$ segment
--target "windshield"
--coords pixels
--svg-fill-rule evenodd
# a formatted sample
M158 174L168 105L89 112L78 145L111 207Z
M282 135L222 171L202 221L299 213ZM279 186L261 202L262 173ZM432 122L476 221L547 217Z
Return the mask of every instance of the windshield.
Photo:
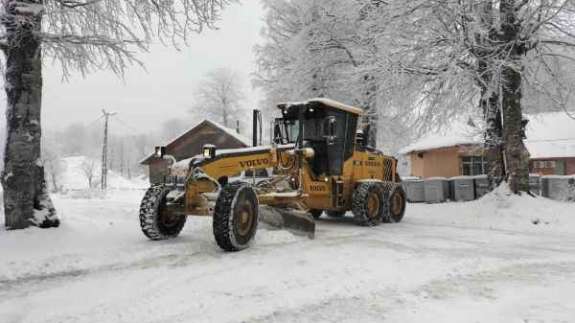
M287 123L286 123L288 130L287 136L289 144L290 143L294 143L297 141L299 134L299 121L297 120L292 120Z
M281 144L296 143L299 133L299 120L280 119L276 119L274 129L274 140L277 144Z

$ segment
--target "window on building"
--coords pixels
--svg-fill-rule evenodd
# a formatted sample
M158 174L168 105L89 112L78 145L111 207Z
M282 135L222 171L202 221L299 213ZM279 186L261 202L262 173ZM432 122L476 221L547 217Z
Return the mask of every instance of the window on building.
M461 172L460 170L461 175L470 176L481 175L486 174L487 165L484 156L467 156L461 158Z
M556 161L534 161L534 168L539 169L555 169L556 167Z

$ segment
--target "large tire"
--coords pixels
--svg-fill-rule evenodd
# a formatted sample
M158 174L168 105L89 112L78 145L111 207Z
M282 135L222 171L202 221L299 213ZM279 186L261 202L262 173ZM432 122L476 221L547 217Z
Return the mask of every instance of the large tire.
M331 218L340 218L344 217L346 212L344 211L337 211L329 210L327 211L326 212L327 216Z
M152 240L163 240L177 237L183 228L187 219L186 215L169 214L166 209L166 197L170 190L162 185L156 185L149 188L146 192L141 203L139 216L141 228L145 236Z
M217 199L213 216L213 233L218 246L226 251L237 251L248 248L257 230L259 212L257 196L254 190L249 184L240 182L233 182L223 187L220 192Z
M323 213L323 210L319 209L311 209L310 212L311 216L312 215L314 219L319 219Z
M378 182L366 182L364 183L360 183L355 189L352 198L352 210L355 222L359 225L366 226L375 226L381 223L382 218L384 211L384 200L383 187Z
M385 210L383 217L383 222L388 223L396 223L401 222L404 216L405 211L406 207L406 195L401 185L394 185L389 188L389 193L385 195L387 195Z

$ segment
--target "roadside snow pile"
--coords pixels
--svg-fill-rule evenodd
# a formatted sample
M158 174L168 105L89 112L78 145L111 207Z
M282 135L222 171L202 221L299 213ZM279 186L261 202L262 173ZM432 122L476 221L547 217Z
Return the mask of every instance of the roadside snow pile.
M101 169L101 162L89 158L84 156L74 156L62 158L63 166L64 170L61 176L60 184L64 190L83 190L90 189L89 185L88 176L92 176L93 185L100 183ZM114 190L121 190L144 189L149 186L148 182L144 179L140 177L131 179L128 179L109 169L108 174L108 188Z
M534 197L524 194L520 196L511 193L507 185L502 185L494 191L475 201L446 203L441 206L433 204L420 204L425 207L418 207L418 211L427 213L435 219L442 222L447 221L452 224L471 226L486 227L494 230L499 229L526 231L545 231L550 230L560 232L575 232L575 203L555 201L538 196ZM413 203L407 207L417 207Z

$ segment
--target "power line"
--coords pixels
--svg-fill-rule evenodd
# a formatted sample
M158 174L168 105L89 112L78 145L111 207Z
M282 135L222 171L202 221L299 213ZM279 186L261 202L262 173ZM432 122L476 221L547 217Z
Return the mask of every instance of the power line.
M85 128L87 129L94 125L105 116L101 116L99 117L88 124Z
M570 141L574 141L575 143L575 138L564 138L560 139L538 139L532 140L526 139L526 142L553 142Z
M140 131L139 130L131 126L122 120L122 119L117 116L113 119L117 121L125 127L132 131L136 132Z

